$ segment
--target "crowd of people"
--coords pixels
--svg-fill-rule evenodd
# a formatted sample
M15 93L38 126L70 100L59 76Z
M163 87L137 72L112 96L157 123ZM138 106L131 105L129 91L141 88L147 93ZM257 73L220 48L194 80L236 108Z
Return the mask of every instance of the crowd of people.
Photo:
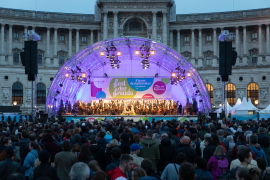
M22 123L14 123L0 122L0 180L69 180L155 180L192 180L270 180L270 173L268 167L270 163L269 135L270 119L255 121L251 120L243 121L225 119L221 120L199 119L195 122L187 121L182 122L175 120L170 121L156 120L142 122L142 121L135 122L131 119L116 118L112 120L97 121L90 123L84 120L67 122L63 119L53 122L49 120L45 123L39 123L38 119L31 123L26 120Z

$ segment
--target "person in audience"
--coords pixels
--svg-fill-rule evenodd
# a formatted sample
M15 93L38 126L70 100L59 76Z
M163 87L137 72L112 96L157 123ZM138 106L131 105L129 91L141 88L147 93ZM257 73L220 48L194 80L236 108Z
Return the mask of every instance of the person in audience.
M169 139L167 134L165 133L164 132L161 136L161 144L159 144L160 158L160 160L157 169L159 172L163 171L168 164L173 162L175 152L175 148L173 144L172 146L170 139ZM179 139L178 140L179 142Z
M133 169L132 174L132 178L130 179L134 180L138 180L142 177L146 177L147 176L145 171L144 170L144 169L137 167Z
M185 163L181 164L181 165L179 169L179 180L195 180L196 176L195 172L195 168L191 165L193 164L186 163Z
M213 139L212 137L208 137L204 139L205 144L204 142L205 147L203 153L203 158L208 162L211 157L213 156L216 149L216 145L214 144Z
M112 149L111 152L111 156L113 160L111 164L110 162L109 166L108 164L105 171L107 173L112 170L119 166L120 164L121 151L119 147L116 147ZM109 180L110 178L108 175L107 178Z
M94 158L98 163L101 169L104 170L105 170L106 166L106 162L104 149L97 145L97 144L96 140L91 140L90 143L91 145L89 147L90 151L94 157Z
M194 163L194 159L197 155L195 150L193 148L193 143L192 143L190 138L188 136L184 136L180 141L182 145L181 148L178 148L175 153L175 156L174 157L176 157L178 153L182 152L183 153L187 156L186 157L187 162L194 164L192 163ZM177 158L173 158L175 159Z
M237 178L237 180L259 180L260 174L260 170L257 168L252 168L250 169L246 167L243 167L239 169L236 176Z
M130 155L126 154L123 154L120 159L120 165L116 167L116 168L108 172L108 174L111 178L111 180L115 180L120 177L122 177L126 179L127 179L126 174L128 172L132 169L133 165L133 159Z
M196 179L194 180L201 180L199 179L208 180L213 180L212 174L208 171L207 170L207 161L204 159L198 156L194 159L194 166L196 170L195 169Z
M142 167L145 171L148 177L152 177L158 180L159 180L161 179L159 175L156 173L155 172L153 169L153 165L152 161L148 159L144 159L141 164L141 169Z
M88 180L90 172L89 168L86 163L80 162L78 162L74 164L71 168L69 176L71 180Z

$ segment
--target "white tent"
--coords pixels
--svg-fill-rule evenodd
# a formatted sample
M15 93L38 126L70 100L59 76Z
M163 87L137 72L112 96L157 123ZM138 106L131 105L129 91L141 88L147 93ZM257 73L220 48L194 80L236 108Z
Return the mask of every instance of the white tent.
M241 104L241 100L239 97L235 105L232 107L231 112L232 115L235 115L235 109Z
M259 108L257 108L252 104L251 99L250 97L248 101L248 102L251 108L254 108L252 109L257 110Z
M248 102L247 101L246 97L244 97L242 102L239 106L234 109L235 110L235 114L248 114L248 111L252 111L257 110L257 108L253 106L253 105Z
M232 107L228 104L227 98L226 100L226 104L227 108L226 106L227 110L226 108L227 114L231 111ZM221 105L223 106L218 109L219 110L217 110L213 112L220 113L221 113L224 108L224 105Z
M265 109L261 110L261 113L270 113L270 103Z

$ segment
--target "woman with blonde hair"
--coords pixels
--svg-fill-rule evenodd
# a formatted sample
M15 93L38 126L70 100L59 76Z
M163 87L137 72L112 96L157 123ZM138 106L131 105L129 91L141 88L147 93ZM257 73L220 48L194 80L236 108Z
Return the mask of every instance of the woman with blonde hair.
M228 169L228 160L227 160L225 151L223 146L219 145L220 146L217 146L213 156L210 158L207 164L207 168L212 174L214 180L218 180L220 175L221 175L227 171Z
M132 180L138 180L142 177L146 177L147 176L145 170L141 168L137 167L138 168L133 169L132 174L132 178L131 176Z

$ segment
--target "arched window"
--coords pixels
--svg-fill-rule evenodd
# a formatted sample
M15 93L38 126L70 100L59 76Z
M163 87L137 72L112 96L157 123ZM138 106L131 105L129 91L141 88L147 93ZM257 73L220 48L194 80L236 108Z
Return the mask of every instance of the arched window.
M12 89L12 104L15 100L18 104L23 104L23 87L21 83L17 82L13 84Z
M210 84L206 84L206 86L208 90L209 95L211 100L211 104L213 104L213 86Z
M226 92L227 100L230 106L231 105L235 105L236 101L236 89L234 84L230 83L226 85Z
M255 83L250 83L248 86L247 91L247 95L248 99L251 98L251 102L254 104L255 104L255 100L258 100L259 98L259 88L257 84Z
M40 83L38 83L37 86L37 104L45 104L46 102L46 88L44 84Z

